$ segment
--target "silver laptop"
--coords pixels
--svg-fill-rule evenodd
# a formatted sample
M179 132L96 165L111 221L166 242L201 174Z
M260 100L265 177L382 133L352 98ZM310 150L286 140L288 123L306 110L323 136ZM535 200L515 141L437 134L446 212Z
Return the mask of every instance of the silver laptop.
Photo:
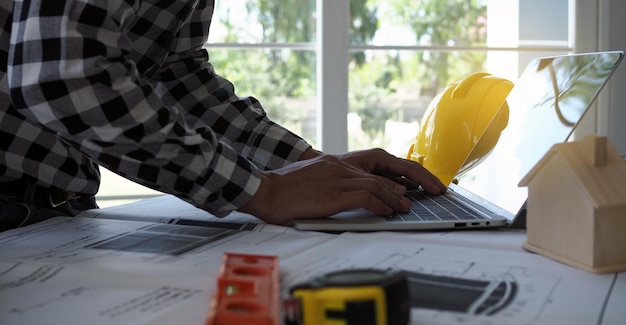
M554 144L567 141L578 123L622 59L623 51L611 51L539 58L532 60L525 69L506 100L509 106L509 121L492 152L476 167L457 177L459 184L451 184L447 193L440 196L429 196L417 189L408 191L407 195L413 200L410 212L379 217L366 210L351 210L323 219L296 220L292 223L296 229L326 231L361 231L451 229L497 227L525 228L525 204L527 197L527 189L517 184L547 152Z

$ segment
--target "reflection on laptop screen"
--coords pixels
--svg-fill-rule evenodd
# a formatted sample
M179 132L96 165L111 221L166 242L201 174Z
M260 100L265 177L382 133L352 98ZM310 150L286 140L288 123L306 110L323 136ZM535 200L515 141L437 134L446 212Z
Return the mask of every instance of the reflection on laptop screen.
M527 188L516 186L519 182L553 145L567 140L585 112L600 90L614 67L621 58L622 52L607 52L558 57L534 59L526 68L507 98L510 111L508 126L503 130L496 146L487 158L477 166L458 178L460 186L505 209L515 215L527 198Z

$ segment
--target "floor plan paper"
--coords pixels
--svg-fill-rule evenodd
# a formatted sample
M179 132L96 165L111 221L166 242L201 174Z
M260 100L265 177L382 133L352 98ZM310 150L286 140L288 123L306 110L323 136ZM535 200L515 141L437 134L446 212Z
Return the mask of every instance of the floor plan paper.
M355 268L396 269L406 271L409 277L412 305L412 324L622 324L626 318L623 289L626 273L600 275L592 274L555 262L542 256L515 249L499 250L479 242L471 243L481 232L456 232L450 233L419 235L398 235L393 233L361 234L347 233L282 261L283 268L287 271L285 282L293 284L326 272ZM447 238L452 244L432 239L433 235Z
M175 204L168 210L167 197L158 200L165 205L133 205L131 211L140 215L139 221L123 220L123 208L116 211L120 218L57 218L26 227L0 233L0 324L204 324L223 253L228 252L280 256L282 293L286 295L289 287L331 271L355 268L390 268L403 270L409 278L413 324L623 324L626 319L626 273L600 275L588 273L521 249L526 233L518 230L344 233L339 235L314 232L303 232L281 226L241 228L227 224L200 227L160 221L168 217L199 221L214 220L187 204Z
M183 324L204 324L222 258L224 252L276 255L285 258L327 241L331 235L315 234L300 236L270 232L258 232L105 219L69 218L55 218L32 226L0 233L0 324L171 324L172 318Z

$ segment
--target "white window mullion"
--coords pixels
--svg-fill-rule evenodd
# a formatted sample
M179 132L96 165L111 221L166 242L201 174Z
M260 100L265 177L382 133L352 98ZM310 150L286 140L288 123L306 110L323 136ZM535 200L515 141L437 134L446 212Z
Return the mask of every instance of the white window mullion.
M349 47L349 0L317 0L317 12L318 16L317 33L317 91L318 95L317 128L317 141L321 150L327 153L339 153L347 151L348 143L347 125L348 103L348 77Z
M626 94L623 90L626 83L626 62L621 62L620 66L614 73L608 83L601 92L597 100L598 113L597 116L597 134L609 136L608 137L621 153L626 154L626 128L623 127L626 122L626 112L623 107L626 107ZM622 0L595 0L590 2L596 3L598 12L597 20L598 24L595 39L597 39L597 50L626 50L626 41L623 36L623 32L626 28L626 22L623 18L623 14L626 9L626 3ZM587 27L581 24L580 29Z
M580 0L572 0L569 5L575 7L571 15L573 17L570 28L573 37L574 53L580 53L598 51L598 29L599 23L598 19L599 15L599 8L598 1ZM589 112L582 119L576 129L573 136L574 140L579 140L586 135L598 132L598 127L604 128L605 124L601 116L605 113L599 111L597 103L603 100L599 98L592 105Z

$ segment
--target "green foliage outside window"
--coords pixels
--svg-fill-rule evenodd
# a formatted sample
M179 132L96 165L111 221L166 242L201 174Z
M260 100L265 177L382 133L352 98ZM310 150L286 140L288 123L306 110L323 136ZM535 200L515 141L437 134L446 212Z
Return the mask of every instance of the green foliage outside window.
M482 0L350 0L350 40L353 45L371 45L383 25L392 23L407 31L412 39L404 40L410 44L422 46L435 46L436 50L420 51L406 49L354 51L350 53L349 79L350 85L350 112L356 113L361 118L361 128L367 139L350 139L350 147L384 146L385 123L389 120L404 122L418 121L431 98L447 85L469 74L484 69L485 51L449 51L441 46L484 46L486 42L486 5ZM300 134L313 143L315 138L315 53L309 50L291 49L208 49L217 72L235 83L239 95L253 95L260 99L271 118ZM217 2L217 6L228 6L227 10L217 8L212 26L220 25L226 31L219 42L250 42L275 44L315 42L316 23L315 12L315 0L223 0Z

